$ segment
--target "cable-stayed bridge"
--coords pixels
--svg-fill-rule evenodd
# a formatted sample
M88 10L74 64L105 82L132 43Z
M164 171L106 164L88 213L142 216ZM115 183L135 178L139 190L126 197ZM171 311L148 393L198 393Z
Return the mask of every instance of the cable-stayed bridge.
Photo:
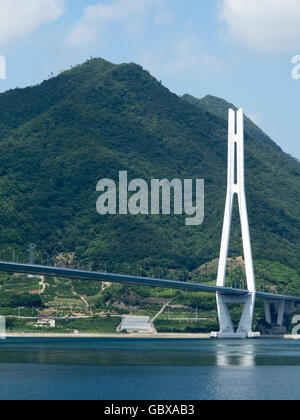
M129 285L139 285L151 287L157 287L167 289L174 289L213 294L217 293L223 296L235 296L237 297L248 296L251 292L242 289L226 287L221 287L197 283L192 283L172 280L151 278L147 277L110 273L99 272L73 269L32 264L23 264L8 262L0 262L0 271L11 273L27 274L39 276L50 276L61 278L103 282L124 284ZM256 297L265 300L293 302L300 307L300 297L262 292L256 292Z
M8 262L0 262L0 271L11 273L27 274L39 276L51 276L63 279L73 279L87 281L94 281L116 283L130 285L140 285L144 286L183 290L193 292L199 292L219 295L229 302L238 303L239 299L243 300L251 295L250 291L241 289L208 285L202 284L179 281L120 274L99 272L42 265L30 264L23 264ZM266 320L271 324L272 322L270 305L273 304L277 312L277 320L276 325L282 325L284 313L292 313L300 307L300 297L286 295L261 292L256 292L255 298L265 300L266 314Z
M152 287L159 287L169 289L177 289L196 292L213 293L217 298L218 314L220 326L220 331L211 335L216 338L252 338L259 337L259 333L252 332L253 320L256 299L262 299L265 303L265 316L268 324L283 327L284 313L294 313L300 306L300 296L291 296L287 294L277 294L258 292L256 288L250 236L245 192L244 171L244 124L243 111L239 110L236 114L233 110L229 110L228 166L227 187L227 193L217 281L217 286L137 276L71 269L48 265L22 264L7 262L0 262L0 271L23 274L53 276L60 278L74 279L147 286ZM238 200L241 223L247 285L247 289L230 288L225 286L226 282L227 265L234 198ZM233 326L228 305L233 303L245 304L237 331ZM274 322L274 311L276 316L276 321Z

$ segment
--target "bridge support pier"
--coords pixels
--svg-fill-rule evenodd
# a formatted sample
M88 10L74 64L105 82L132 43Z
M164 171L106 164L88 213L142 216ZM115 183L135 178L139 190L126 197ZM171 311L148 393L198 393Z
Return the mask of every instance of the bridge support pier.
M283 326L284 315L285 309L285 301L283 300L279 302L278 307L278 308L277 325L281 327Z
M284 314L292 314L299 309L299 305L295 301L282 298L283 299L270 299L264 301L265 309L265 319L268 324L272 327L271 333L279 335L284 333L285 329L284 324Z
M247 285L249 293L243 300L235 296L228 298L217 294L217 302L220 327L220 332L211 334L213 338L254 338L261 334L252 332L253 317L255 304L256 292L253 262L250 237L245 190L244 167L244 119L242 108L236 114L234 110L230 109L229 114L228 141L228 160L227 183L227 193L221 247L218 273L217 286L221 287L225 287L227 268L227 262L229 249L233 207L235 196L238 200L245 262ZM244 303L244 310L237 331L234 330L228 307L228 303Z
M222 339L229 339L233 338L238 339L243 339L259 337L261 335L258 333L253 333L252 331L253 315L255 303L255 297L252 293L244 297L228 296L224 296L217 294L218 313L220 325L220 332L212 333L212 337ZM228 304L233 304L244 304L244 308L242 314L237 330L234 328L230 314Z
M265 310L265 319L267 323L271 325L272 323L271 307L270 302L265 300L264 302Z

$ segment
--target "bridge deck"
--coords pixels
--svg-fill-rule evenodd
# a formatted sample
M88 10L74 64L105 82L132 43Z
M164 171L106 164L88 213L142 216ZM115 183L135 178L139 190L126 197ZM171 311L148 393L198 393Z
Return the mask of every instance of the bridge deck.
M136 285L141 285L153 287L158 287L172 289L177 289L198 292L211 293L232 296L245 296L249 294L249 291L239 289L206 285L193 283L188 283L177 281L167 280L126 275L105 273L79 270L38 265L20 264L5 262L0 262L0 271L15 273L37 275L55 276L60 278L64 278L86 280L94 280L102 282L106 282ZM300 304L300 297L289 296L285 295L279 295L257 292L257 297L266 300L283 300L299 302Z

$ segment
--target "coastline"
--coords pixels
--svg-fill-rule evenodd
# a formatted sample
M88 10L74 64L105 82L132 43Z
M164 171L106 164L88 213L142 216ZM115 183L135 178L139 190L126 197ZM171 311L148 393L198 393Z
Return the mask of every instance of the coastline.
M51 338L55 339L66 338L78 339L83 338L90 338L99 339L103 338L120 339L189 339L204 340L211 339L211 334L193 334L171 333L165 333L147 334L135 333L130 334L110 333L103 334L91 333L82 333L76 334L72 333L68 334L52 333L9 333L4 337L7 338ZM295 336L287 335L282 336L262 336L256 339L270 339L293 340L300 340L300 336L296 338Z
M119 334L115 333L107 334L73 334L74 333L69 334L33 333L8 333L5 338L112 338L127 339L131 338L154 339L210 339L212 335L208 334L176 334L168 333L146 334Z

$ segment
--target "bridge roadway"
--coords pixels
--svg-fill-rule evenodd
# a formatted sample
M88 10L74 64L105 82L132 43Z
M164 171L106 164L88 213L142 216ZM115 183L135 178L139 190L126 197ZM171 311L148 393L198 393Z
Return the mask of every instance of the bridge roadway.
M249 294L249 291L240 289L224 287L220 287L208 285L160 279L117 274L96 272L55 267L38 265L12 263L8 262L0 262L0 271L12 273L52 276L63 278L85 280L91 280L103 282L137 285L142 285L152 287L158 287L170 289L177 289L198 292L210 293L231 296L245 296ZM257 292L255 297L265 300L292 301L290 302L300 303L300 297L259 292Z

